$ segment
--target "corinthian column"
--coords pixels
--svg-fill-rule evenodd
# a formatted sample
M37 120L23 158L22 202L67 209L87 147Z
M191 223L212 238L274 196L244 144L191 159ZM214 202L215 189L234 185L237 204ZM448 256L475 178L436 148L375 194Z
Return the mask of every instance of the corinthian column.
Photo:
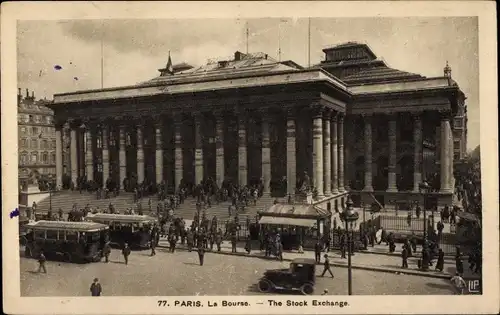
M313 123L313 161L314 179L315 187L318 193L318 197L320 198L324 197L323 186L323 136L323 132L322 128L323 122L322 123L323 114L322 109L316 108L312 111Z
M335 112L331 117L331 157L332 165L331 163L332 175L332 180L331 178L332 186L332 194L339 194L339 184L338 169L339 165L338 160L339 155L338 150L338 135L337 116Z
M63 135L62 130L63 126L59 123L56 123L55 127L56 147L55 158L57 159L55 160L56 166L56 187L62 189L63 164L62 161L62 148L63 142L62 137Z
M106 124L101 124L102 128L102 157L103 169L102 167L103 173L103 187L106 187L106 183L109 177L109 151L108 144L109 132L109 128Z
M330 128L330 124L331 112L329 111L325 111L323 119L323 140L324 144L323 148L324 168L324 177L325 195L330 197L331 193L331 157Z
M203 145L202 124L203 116L199 113L197 113L194 118L195 122L195 183L200 184L204 177L203 150Z
M143 129L142 125L137 125L136 129L137 131L137 180L140 185L144 180L144 160L143 139Z
M441 175L440 178L441 186L440 193L451 193L450 178L449 174L450 172L450 156L450 120L448 114L441 114L441 128L440 126L441 134L441 141L440 168Z
M287 194L292 196L295 194L296 186L296 120L296 116L294 110L290 109L287 113L287 136L286 140L287 160Z
M69 124L70 130L70 152L71 174L71 180L75 186L75 188L77 184L78 172L78 166L77 145L77 139L76 126L74 122Z
M397 124L396 115L390 115L388 125L389 130L388 131L389 150L388 177L388 187L387 192L398 192L396 180L397 148Z
M120 125L119 130L119 164L120 180L119 178L120 184L120 189L123 190L125 189L124 184L124 180L126 176L127 165L126 160L126 153L125 148L126 144L125 137L125 127L124 125Z
M261 166L263 185L263 196L270 196L271 167L271 152L270 145L269 122L269 118L265 112L262 117L261 126L262 130L262 168Z
M155 157L155 168L156 180L157 184L161 184L163 180L163 150L162 127L163 125L160 117L157 118L155 129L156 148Z
M216 182L218 187L222 187L222 184L224 180L225 174L225 170L224 147L224 118L223 113L217 113L215 119L216 117Z
M345 182L344 175L344 115L343 113L339 113L338 120L338 172L339 176L338 183L338 188L339 192L344 192L345 190L344 186Z
M372 181L372 131L371 116L367 115L364 118L364 139L365 161L365 185L363 190L369 192L373 192Z
M413 192L419 192L419 185L422 180L422 173L421 169L422 163L422 123L420 115L414 115L414 133L413 131L414 137L414 179Z
M247 152L246 129L246 121L244 116L240 115L238 118L238 163L239 169L238 173L239 183L240 186L246 186L248 183L247 175L248 171L247 162Z
M182 117L175 117L175 123L174 121L175 129L175 183L175 187L176 191L179 189L181 181L183 177L183 162L182 139Z
M88 124L87 126L86 133L86 166L87 180L89 181L93 181L94 179L94 170L93 151L93 147L92 130L92 126Z

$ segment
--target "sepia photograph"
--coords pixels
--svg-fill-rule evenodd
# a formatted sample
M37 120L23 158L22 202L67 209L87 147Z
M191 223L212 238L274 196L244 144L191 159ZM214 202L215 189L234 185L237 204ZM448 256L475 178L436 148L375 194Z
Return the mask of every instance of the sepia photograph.
M249 3L228 3L228 13L188 16L185 11L197 6L177 4L177 15L131 15L124 2L79 5L102 16L89 17L72 10L73 14L10 19L13 61L9 84L9 118L4 117L6 91L2 93L2 141L2 183L18 182L18 188L9 187L10 203L3 206L3 227L13 234L2 233L16 266L4 264L4 292L6 273L16 282L12 297L23 298L64 298L68 304L72 298L89 298L89 304L116 297L115 303L154 296L144 307L154 313L320 313L359 311L370 296L401 296L402 307L419 297L434 297L427 311L436 311L441 298L462 295L489 296L493 307L498 308L498 215L497 118L482 119L497 110L495 100L485 100L480 84L489 84L489 94L497 85L480 77L481 18L476 14L404 16L396 15L325 16L320 2L313 6L320 15L298 12L300 1L280 14L285 4L275 3L270 15ZM133 310L117 306L105 313L128 313ZM480 124L492 123L489 135L480 133ZM56 314L63 310L46 304L44 310ZM493 212L483 213L486 194ZM486 270L485 255L494 256ZM487 277L494 288L485 293ZM111 8L121 6L123 10L113 15ZM489 186L485 186L485 170L489 173ZM425 312L425 305L419 305L414 311ZM495 59L496 49L484 58ZM244 7L253 12L246 17Z

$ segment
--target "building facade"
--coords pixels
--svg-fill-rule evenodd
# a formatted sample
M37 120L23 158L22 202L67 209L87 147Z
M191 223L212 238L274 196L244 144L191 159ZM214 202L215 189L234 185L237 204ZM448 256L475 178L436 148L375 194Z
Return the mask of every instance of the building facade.
M56 171L56 143L55 130L52 110L45 106L50 102L46 100L36 100L33 91L30 96L28 88L24 97L19 88L18 93L18 135L19 141L18 145L19 167L19 177L22 182L33 181L39 180L45 178L55 177Z
M81 178L103 185L111 180L124 188L124 179L135 178L137 182L149 181L155 183L165 181L173 190L183 182L195 184L210 177L219 185L228 180L242 185L263 182L265 194L293 194L308 179L317 192L317 202L338 202L349 191L357 203L374 201L390 208L402 203L422 202L419 184L425 179L435 184L434 203L442 204L450 203L453 191L453 118L457 115L460 102L465 99L457 84L451 79L451 68L442 77L428 78L390 68L364 44L349 43L324 50L325 60L318 65L306 69L291 61L277 62L264 53L248 54L237 52L231 57L210 60L206 65L170 72L160 68L161 75L149 81L132 86L57 94L51 107L55 112L56 132L56 177L60 184L63 174L63 131L65 127L70 129L70 160L68 171L74 183Z

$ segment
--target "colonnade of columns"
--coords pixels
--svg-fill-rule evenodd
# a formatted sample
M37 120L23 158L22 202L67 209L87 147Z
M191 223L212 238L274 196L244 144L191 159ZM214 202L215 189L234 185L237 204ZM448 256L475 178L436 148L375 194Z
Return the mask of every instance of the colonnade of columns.
M322 108L312 110L313 151L310 155L313 159L313 184L320 197L333 195L344 191L343 164L343 114L337 113ZM76 184L78 176L85 175L88 182L95 179L95 149L96 125L88 124L85 129L80 130L78 125L70 125L70 156L71 181ZM292 108L283 116L286 120L286 139L287 193L292 195L296 192L297 174L297 112ZM260 121L261 129L261 179L263 183L263 193L268 196L271 191L271 154L270 125L275 122L267 114L263 114ZM239 114L237 124L238 184L247 186L249 178L246 117ZM225 177L224 127L225 123L224 116L220 113L215 113L215 181L220 187ZM174 184L178 188L184 175L183 136L182 132L183 120L175 115L173 122ZM197 113L194 117L194 179L197 184L206 177L204 162L202 126L203 116ZM155 141L155 170L156 180L159 184L164 178L164 159L163 134L164 122L156 120L154 125ZM127 176L126 129L129 124L118 123L117 162L120 188L123 189L123 179ZM100 161L102 165L102 181L104 185L110 176L110 126L104 122L97 125L101 132L102 146L96 150L102 150ZM137 182L143 182L145 177L144 128L143 123L135 123L132 127L136 129L137 171ZM62 129L60 125L56 130L56 167L57 185L62 186ZM80 131L84 133L86 147L83 153L77 150L77 135ZM78 167L78 154L84 154L84 175Z
M450 117L445 114L441 115L440 132L440 142L440 187L440 193L452 193L453 163L453 142L450 124ZM397 165L397 115L389 115L388 128L388 146L389 150L388 167L388 187L387 192L397 192L398 190L396 183L397 175L396 171ZM414 167L413 180L413 192L419 192L419 186L422 181L423 137L422 133L422 119L418 113L413 116ZM373 176L372 171L372 147L373 143L372 134L372 116L368 114L363 115L364 125L364 156L365 166L363 191L368 192L373 192L372 180Z
M316 188L319 197L334 195L345 191L344 167L344 114L321 108L313 108L311 112L312 143L313 153L309 156L313 159L312 185ZM440 118L440 180L442 193L451 193L453 185L453 141L449 115L443 114ZM287 194L294 194L296 190L297 174L297 118L300 113L292 109L286 112L286 162ZM261 116L261 178L263 182L264 194L269 195L271 179L271 153L270 126L273 122L267 114ZM246 121L245 116L239 115L237 124L238 184L248 185L248 158ZM388 192L397 192L396 178L397 150L397 115L390 115L388 122ZM220 187L225 177L224 127L225 123L223 113L215 113L215 181ZM422 177L423 140L421 115L413 115L414 163L413 190L418 193ZM194 118L194 177L197 184L207 175L204 164L202 125L203 117L197 113ZM365 177L364 192L373 192L372 155L373 148L372 129L372 115L364 115L364 135ZM184 171L182 121L179 117L174 117L173 123L174 145L174 177L175 187L179 187ZM154 126L155 140L155 174L158 183L164 179L163 134L164 122L157 120ZM126 151L126 124L120 124L118 132L118 160L120 188L124 189L122 180L126 177L127 166ZM77 126L70 123L70 170L71 180L76 184L79 173L79 151L77 147ZM94 149L92 139L95 133L94 128L85 128L86 141L85 158L85 175L89 181L94 180ZM103 183L109 178L110 170L109 162L110 156L108 143L110 136L109 126L101 123L102 137L102 161ZM136 124L137 150L137 182L143 182L145 166L143 140L143 124ZM59 124L56 128L56 169L57 185L62 186L62 161L63 129Z

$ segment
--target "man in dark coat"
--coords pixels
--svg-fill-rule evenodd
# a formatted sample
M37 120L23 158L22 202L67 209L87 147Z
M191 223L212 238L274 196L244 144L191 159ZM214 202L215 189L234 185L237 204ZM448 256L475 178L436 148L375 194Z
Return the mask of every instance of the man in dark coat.
M205 252L205 248L204 250L203 246L199 246L198 249L198 254L200 266L203 266Z
M442 249L440 248L438 253L438 257L436 265L435 270L440 270L438 271L442 272L444 268L444 253Z
M231 235L231 241L232 249L232 253L236 253L237 251L236 247L237 243L237 238L236 231L233 231Z
M46 266L45 267L46 259L46 258L43 252L44 251L40 251L39 257L38 260L39 265L38 272L39 273L43 270L44 273L47 273Z
M315 245L315 259L316 263L320 263L320 260L322 248L320 241L321 240L317 240L316 244Z
M189 230L186 235L188 251L191 252L193 247L194 241L193 231Z
M215 238L215 242L217 246L217 251L219 252L221 251L222 235L223 237L222 232L222 231L220 228L219 231L216 233Z
M406 247L404 246L401 254L402 260L402 268L408 268L408 252Z
M111 251L111 247L108 241L104 246L103 249L103 254L105 258L105 262L107 263L109 262L109 258Z
M93 282L90 287L91 296L100 296L102 292L102 288L100 283L99 282L98 278L95 278Z
M460 256L456 256L455 258L456 268L456 273L460 274L458 275L463 275L464 271L463 263L461 258Z
M251 240L250 235L247 235L247 237L245 245L245 250L246 250L248 255L250 255L252 247L251 244Z
M128 266L128 258L131 252L131 251L127 243L125 243L125 245L122 251L122 254L124 258L126 266L127 264Z

